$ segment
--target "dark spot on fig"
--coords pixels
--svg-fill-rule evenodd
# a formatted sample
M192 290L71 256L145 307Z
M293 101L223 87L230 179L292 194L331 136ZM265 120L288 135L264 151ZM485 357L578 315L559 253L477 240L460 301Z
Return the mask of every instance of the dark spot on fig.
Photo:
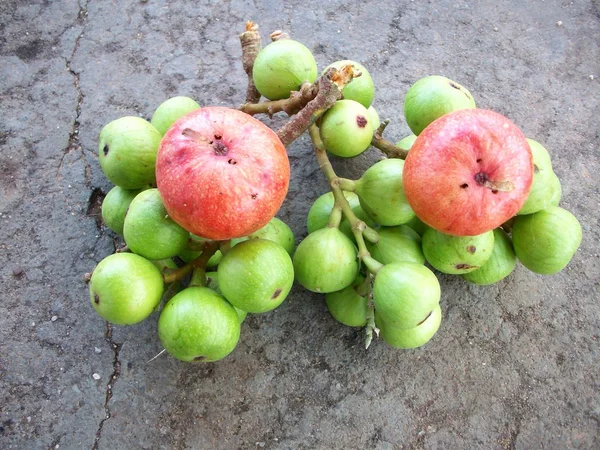
M487 174L482 172L479 172L475 174L474 178L477 183L481 185L485 185L485 184L488 180L488 176Z
M206 277L206 285L209 285L213 281L211 277Z
M251 196L252 199L256 199L258 196L258 194L257 193L253 193Z
M356 119L357 124L360 128L364 128L367 124L368 123L367 119L363 116L358 115Z
M539 173L539 168L538 166L534 164L534 173Z
M218 140L222 139L222 135L217 133L215 133L214 136L215 139Z
M455 264L455 268L459 270L465 269L469 269L479 267L477 266L473 266L465 263Z
M101 303L100 302L100 298L98 294L96 292L94 295L94 302L97 304Z
M482 161L482 159L480 158L476 160L477 163L481 163Z
M210 142L209 140L209 145L212 145L213 143L212 139Z
M281 294L282 290L283 289L280 288L276 289L271 298L271 299L275 299Z
M417 324L417 326L420 326L422 324L432 315L433 311L431 311L422 321Z
M229 159L228 162L228 164L234 165L237 164L236 160L232 159Z
M467 252L471 253L469 254L474 254L476 251L476 247L471 245L466 248Z
M106 143L105 146L104 145L103 150L104 156L108 156L107 155L109 151L109 147Z
M455 83L451 81L449 83L451 87L455 89L460 90L460 86Z
M219 156L223 156L227 155L228 151L228 147L221 142L222 141L218 141L212 145L214 153Z
M460 185L460 188L464 189L468 188L468 184L466 183L464 183Z
M497 189L493 189L491 192L494 194L497 194L498 192L498 190Z
M198 361L197 362L203 361L207 359L206 356L202 355L196 357L192 360L194 361Z

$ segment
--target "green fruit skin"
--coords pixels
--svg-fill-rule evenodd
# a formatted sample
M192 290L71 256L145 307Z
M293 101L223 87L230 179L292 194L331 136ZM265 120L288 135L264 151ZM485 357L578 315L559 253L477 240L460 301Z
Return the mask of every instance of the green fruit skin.
M367 110L371 119L371 122L373 130L377 130L381 124L379 115L375 108L373 106L369 106Z
M286 223L275 217L274 216L264 227L249 235L248 238L253 239L258 238L268 240L276 243L283 247L291 257L293 255L295 247L295 241L293 233L290 227Z
M293 90L298 90L304 82L313 83L317 77L317 67L315 59L309 49L302 44L291 39L282 39L269 44L260 51L255 60L253 68L253 81L259 93L270 100L276 100L288 98Z
M176 255L180 258L186 263L191 261L199 257L201 253L201 251L192 250L188 248L185 248ZM213 256L209 260L206 267L209 268L216 267L221 260L223 255L220 250L217 250ZM206 239L195 235L190 232L189 238L193 241L199 243L206 241Z
M103 220L106 226L114 232L121 235L123 234L123 227L126 214L130 204L137 194L141 192L141 190L127 190L115 185L108 193L103 200L101 211Z
M381 318L380 314L376 310L375 315L376 326L380 329L380 336L386 343L395 348L410 349L420 347L427 343L437 332L441 323L442 317L441 307L438 305L431 311L431 314L425 321L415 328L407 329L397 328L389 324Z
M219 288L218 278L218 274L215 270L211 272L206 272L205 277L206 275L206 287L210 288L222 296L222 293ZM239 320L240 324L244 321L248 313L232 305L238 315ZM190 284L191 286L191 281Z
M414 134L418 135L431 123L438 118L450 112L460 109L471 109L476 107L475 102L469 91L459 84L445 77L439 76L429 76L419 80L410 87L406 95L404 105L404 111L406 120L409 127Z
M359 263L356 249L352 241L337 228L326 227L310 233L297 247L293 260L294 268L297 281L304 287L313 292L326 293L338 291L350 285L356 278L359 268Z
M480 268L492 255L494 243L494 234L493 229L487 232L476 236L453 236L442 233L432 228L428 228L425 232L422 238L422 244L423 252L428 263L441 272L449 274L462 274L474 271Z
M410 135L405 137L396 143L396 146L404 150L409 151L414 143L417 137L416 135L412 134Z
M375 245L367 241L367 247L373 258L384 264L406 261L414 262L420 264L424 264L425 260L421 245L421 238L418 233L408 226L402 225L394 227L382 227L378 230L379 240Z
M359 274L355 281L349 286L339 291L328 293L326 295L326 305L333 318L344 325L352 327L361 327L365 326L367 322L368 302L368 298L365 292L358 292L364 287L365 277Z
M373 288L373 298L376 310L386 323L398 328L409 329L418 326L439 303L441 294L439 282L433 272L423 265L411 262L398 262L385 265L377 272Z
M169 99L162 103L155 111L151 119L151 123L159 132L163 136L176 120L189 112L200 108L200 105L194 100L188 97L182 96L177 96Z
M334 155L347 158L357 156L366 150L370 145L373 135L374 130L368 110L361 104L353 100L338 100L333 107L326 111L322 118L320 126L320 136L327 151Z
M558 178L555 173L554 176L551 181L552 185L552 195L549 200L548 203L549 206L558 206L562 196L562 187L559 178Z
M393 226L405 224L415 217L415 213L408 203L403 189L402 178L402 172L404 165L404 161L399 159L386 159L376 163L368 169L356 183L355 192L359 197L361 207L377 224L385 226Z
M488 285L496 283L508 276L515 268L517 258L510 238L502 229L494 229L494 244L491 256L480 268L474 271L460 275L467 281L479 285Z
M207 287L188 287L177 294L166 304L161 313L158 323L158 333L162 344L168 353L179 360L186 361L211 362L219 360L230 354L236 346L240 335L240 324L238 316L234 308L220 295Z
M155 175L155 166L158 147L162 136L151 123L141 118L132 116L127 116L115 120L106 125L102 130L99 137L99 161L104 173L112 183L124 189L137 189L156 184Z
M552 206L544 210L539 211L531 215L517 216L512 229L513 244L517 257L525 267L535 273L547 275L554 274L562 270L569 262L581 244L582 236L582 231L580 223L572 213L560 207Z
M361 72L361 76L353 79L350 83L345 86L342 92L344 100L345 99L353 100L361 104L366 108L370 108L374 97L375 87L372 78L366 68L362 64L349 60L341 60L331 64L323 71L323 75L329 68L333 67L340 70L345 65L353 65L355 69Z
M524 204L521 209L517 214L522 215L531 214L550 206L552 200L556 195L557 186L556 181L558 178L553 171L549 154L543 146L534 140L528 139L533 156L534 170L534 174L532 187Z
M178 225L169 217L157 189L153 188L144 191L137 195L130 205L125 218L123 233L125 241L131 251L151 260L167 259L180 253L185 248L189 238L189 232Z
M422 237L424 233L429 227L423 222L415 215L410 221L405 224L407 226L411 228L415 231Z
M294 271L292 261L286 250L277 243L259 238L255 238L237 244L225 254L217 269L220 290L228 301L236 307L245 311L255 313L263 313L274 309L284 301L292 287L294 279Z
M158 268L149 261L140 256L130 253L115 253L102 260L93 271L89 286L91 304L99 315L104 319L114 324L125 325L138 323L148 317L159 303L163 293L163 278Z

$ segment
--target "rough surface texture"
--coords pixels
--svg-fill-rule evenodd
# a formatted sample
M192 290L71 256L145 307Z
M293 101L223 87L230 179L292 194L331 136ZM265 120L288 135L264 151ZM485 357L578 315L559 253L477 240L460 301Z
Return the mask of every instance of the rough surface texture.
M600 4L596 1L449 1L349 2L329 1L312 8L301 1L198 1L2 0L0 14L0 448L146 449L459 448L514 449L551 448L600 448L599 257ZM238 105L245 99L246 77L241 64L238 36L247 18L259 22L265 43L269 32L281 28L312 49L320 68L346 57L366 64L376 84L375 105L382 116L394 119L385 134L395 140L409 133L401 114L404 95L412 82L425 75L442 74L468 87L479 105L506 114L529 136L546 145L563 187L562 204L581 220L584 236L580 250L565 271L550 277L535 276L522 266L497 286L474 287L457 278L441 275L443 323L438 334L424 349L397 352L378 341L365 353L359 332L336 323L327 313L323 297L296 287L284 305L270 313L249 317L243 325L241 343L229 358L211 365L182 364L165 355L148 362L160 350L155 317L137 326L109 328L92 310L81 275L114 250L118 240L99 223L99 202L110 186L100 171L96 151L98 133L104 124L126 114L149 118L160 102L174 95L190 95L202 105ZM327 188L313 157L307 135L288 147L293 171L289 196L279 214L294 230L298 242L305 234L305 217L311 202ZM355 160L334 162L340 174L355 178L381 155L373 150Z

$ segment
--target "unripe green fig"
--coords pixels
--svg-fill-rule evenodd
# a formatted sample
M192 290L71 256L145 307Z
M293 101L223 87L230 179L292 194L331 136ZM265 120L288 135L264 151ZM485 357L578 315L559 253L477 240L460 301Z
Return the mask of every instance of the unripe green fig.
M322 72L325 73L329 68L333 67L339 69L346 65L352 65L357 70L361 72L361 76L355 78L348 84L344 88L342 92L344 100L345 99L353 100L362 104L365 108L369 108L373 100L375 88L373 81L368 71L362 64L349 60L341 60L331 64Z
M577 250L582 240L582 231L580 223L572 213L560 207L552 206L530 215L518 216L513 224L512 231L513 244L517 257L524 266L535 273L549 275L561 271L569 262Z
M371 116L365 107L356 101L350 100L339 100L328 110L323 114L320 125L320 135L324 145L328 152L340 157L353 157L358 155L365 151L370 145L373 135L374 130L371 120Z
M395 348L410 349L420 347L427 343L438 331L442 317L441 307L437 304L424 321L414 328L407 329L397 328L383 320L380 314L376 310L375 315L376 326L380 329L379 335L386 343Z
M189 233L170 218L163 204L158 190L154 188L143 191L134 198L125 217L123 233L126 244L135 253L152 260L159 260L172 257L184 250L189 238Z
M405 161L398 159L386 159L376 163L369 168L355 184L355 192L359 198L361 207L376 223L386 226L393 226L403 224L411 220L416 215L407 202L402 183L402 173Z
M421 246L421 238L416 231L409 227L404 225L392 227L382 227L378 230L379 240L375 245L367 241L367 247L373 258L384 264L406 261L414 262L420 264L424 264L425 260Z
M356 249L352 241L337 228L325 227L309 234L297 247L293 260L294 268L297 281L304 287L313 292L325 293L338 291L350 285L355 279L359 269L359 263Z
M533 182L527 198L524 204L517 214L522 215L531 214L552 205L550 201L555 197L557 186L555 181L557 178L553 171L549 155L546 149L539 143L531 139L527 139L532 152L534 165Z
M103 220L106 226L114 232L121 235L123 234L123 227L126 214L130 204L136 196L142 190L127 190L115 185L108 193L103 200L101 210Z
M188 287L177 294L166 304L161 313L158 323L158 332L161 343L170 355L182 361L209 362L220 360L232 352L237 344L240 334L240 321L234 308L220 295L207 287Z
M407 92L404 104L404 111L406 120L409 127L414 134L418 135L431 123L438 118L450 112L460 109L471 109L476 107L474 100L469 91L461 85L445 77L439 76L429 76L419 80L412 85Z
M442 233L432 228L428 228L425 232L422 238L422 248L426 259L433 267L441 272L449 274L463 274L479 269L491 257L494 244L494 234L493 229L487 232L476 236L453 236Z
M291 39L281 39L269 44L260 51L255 60L253 68L253 81L259 93L270 100L275 100L288 98L293 90L297 91L304 82L313 83L317 77L317 67L315 59L309 49L302 44Z
M466 281L480 285L488 285L496 283L510 274L513 270L516 264L516 255L510 238L503 230L498 228L493 230L494 236L494 241L492 253L489 259L478 269L461 275Z
M354 327L360 327L365 326L367 322L368 302L368 287L364 283L368 283L363 275L359 274L353 283L342 290L326 294L326 305L333 318L344 325Z
M274 216L265 226L248 236L251 239L259 238L268 240L276 243L283 247L291 257L294 254L295 242L293 233L290 227L284 222Z
M199 257L202 252L198 250L193 250L187 247L186 247L177 254L178 257L186 263L187 263ZM217 266L221 260L223 255L221 251L217 250L209 260L206 265L207 268L212 268ZM194 242L200 244L207 241L207 239L198 236L191 233L190 232L189 239Z
M292 287L294 279L294 270L291 258L284 248L274 242L258 238L254 238L237 244L226 253L217 268L219 287L225 298L234 306L245 311L255 313L261 313L269 311L277 307L284 301Z
M398 328L408 329L416 327L425 320L431 311L439 304L441 293L439 282L433 272L423 265L411 262L398 262L385 265L377 272L373 288L373 298L376 310L385 322Z
M405 137L396 143L396 146L404 150L409 151L414 143L417 137L414 133Z
M132 253L115 253L102 260L93 271L89 285L91 304L99 315L104 319L114 324L124 325L137 323L148 317L159 303L163 293L163 277L160 271L151 262L140 256Z
M160 105L155 111L151 119L151 123L159 132L163 136L175 121L187 113L200 108L200 105L194 100L185 96L177 96L168 99Z
M411 228L415 231L422 237L424 233L429 227L428 225L427 225L422 221L415 215L410 221L405 224L407 226Z
M555 173L550 182L552 186L552 194L548 202L548 206L558 206L562 196L562 187L559 179Z
M220 290L218 280L218 273L215 271L205 272L206 282L206 286L216 292L220 295L223 293ZM248 313L232 305L238 315L239 320L240 324L244 321ZM193 276L189 286L193 286L192 282L194 281Z
M379 115L375 108L371 105L367 110L369 114L371 120L371 124L374 131L378 129L381 123L380 120Z
M127 116L115 120L106 125L102 130L99 137L99 162L104 173L112 183L124 189L138 189L151 185L155 185L155 166L158 147L162 136L151 123L139 117Z

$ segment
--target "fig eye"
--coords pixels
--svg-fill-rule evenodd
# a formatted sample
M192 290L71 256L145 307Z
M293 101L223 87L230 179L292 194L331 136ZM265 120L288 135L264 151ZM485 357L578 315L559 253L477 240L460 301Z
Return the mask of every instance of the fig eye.
M464 183L460 185L460 188L464 189L468 188L468 184L466 183Z

